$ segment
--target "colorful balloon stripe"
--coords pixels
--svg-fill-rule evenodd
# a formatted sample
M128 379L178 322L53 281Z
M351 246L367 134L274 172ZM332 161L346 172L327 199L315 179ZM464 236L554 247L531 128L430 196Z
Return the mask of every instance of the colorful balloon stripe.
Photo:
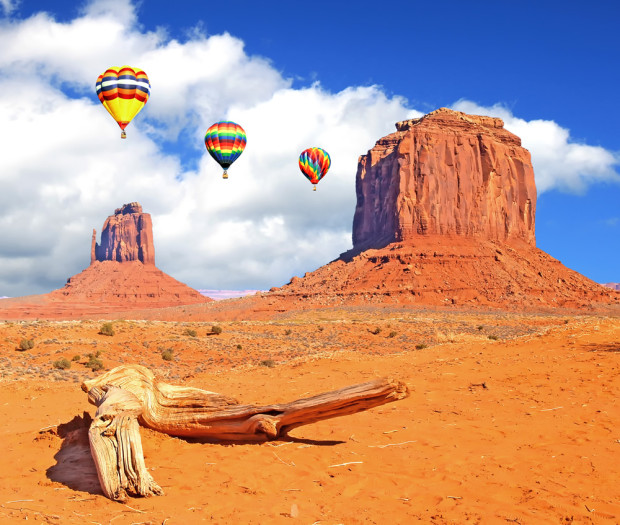
M97 78L96 87L97 97L123 130L135 116L145 105L150 95L150 84L148 77L144 71L126 66L109 68Z
M247 138L244 129L233 121L220 121L209 127L205 135L205 145L210 155L225 169L226 169L239 157L244 150L247 142Z
M299 167L303 174L311 183L315 185L325 176L331 165L331 159L329 155L325 150L315 147L306 149L302 152L299 158Z

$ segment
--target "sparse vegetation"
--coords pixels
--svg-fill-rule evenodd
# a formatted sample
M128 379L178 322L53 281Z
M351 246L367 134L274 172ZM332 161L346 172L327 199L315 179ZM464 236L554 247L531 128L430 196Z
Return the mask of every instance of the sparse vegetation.
M107 322L102 325L100 329L99 334L109 336L114 336L115 334L114 327L112 322Z
M239 350L243 349L242 348L242 345L241 344L237 344L236 348Z
M81 357L80 355L74 355L72 359L72 361L76 362L80 361Z
M272 359L271 359L260 360L259 365L262 366L272 368L276 366L276 362Z
M292 330L290 329L286 329L284 333L286 334L284 335L288 335L287 336L292 334Z
M183 332L183 336L184 335L191 337L197 337L197 331L193 329L188 328Z
M222 333L222 329L221 327L217 325L213 325L211 328L211 333L214 334L218 335Z
M172 348L168 348L164 350L163 350L161 354L162 359L166 361L172 361L174 358L174 351Z
M59 369L67 369L71 368L71 361L63 357L53 363L54 368Z
M34 348L35 344L33 339L22 339L19 344L18 349L21 351L25 351Z
M98 358L102 352L98 351L93 354L87 354L88 360L85 364L85 366L93 371L103 370L104 366L103 361Z
M493 340L498 340L498 336L494 335L490 335L489 334L488 339Z
M381 333L382 329L381 328L377 326L371 332L372 334L377 335L380 333Z
M396 336L397 334L397 332L395 331L391 331L388 335L389 338L392 338Z
M416 349L419 350L427 348L427 345L423 343L420 343L415 346Z
M478 325L477 328L479 331L482 331L484 327L482 326L484 325Z

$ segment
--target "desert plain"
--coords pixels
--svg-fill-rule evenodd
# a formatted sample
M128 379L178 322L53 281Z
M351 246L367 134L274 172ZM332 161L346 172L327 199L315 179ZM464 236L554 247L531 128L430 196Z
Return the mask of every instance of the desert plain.
M142 311L116 319L22 320L0 322L0 415L2 419L0 467L0 522L132 524L253 523L355 524L360 523L620 523L620 377L620 316L613 309L603 313L568 311L528 313L364 306L272 312L254 320L232 320L236 300L229 300L228 315L212 321L202 305L167 311L164 316ZM81 382L121 364L142 363L170 383L190 385L230 395L245 404L284 403L386 375L407 383L410 397L368 411L296 428L287 438L260 444L216 443L177 438L141 428L146 466L166 495L115 502L103 497L89 449L87 430L95 411L80 388ZM114 336L100 333L105 322L112 322ZM34 340L33 348L20 350L21 340ZM62 357L71 363L70 368L57 368Z

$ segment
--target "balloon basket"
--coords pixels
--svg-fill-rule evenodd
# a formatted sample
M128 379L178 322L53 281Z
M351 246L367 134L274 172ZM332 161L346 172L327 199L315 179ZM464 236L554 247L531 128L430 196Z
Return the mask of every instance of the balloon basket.
M121 134L121 139L126 139L127 136L125 131L122 131Z
M316 191L317 189L316 185L313 185L313 191Z
M224 171L223 174L222 178L224 179L228 179L228 175L227 171Z

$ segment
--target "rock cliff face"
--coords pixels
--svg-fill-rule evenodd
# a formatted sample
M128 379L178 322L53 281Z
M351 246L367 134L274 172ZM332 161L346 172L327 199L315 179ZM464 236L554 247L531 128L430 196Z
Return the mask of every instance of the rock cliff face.
M442 108L420 118L396 123L397 131L379 140L367 154L360 157L356 181L357 203L353 224L353 246L357 251L384 246L391 242L408 240L423 235L458 235L505 242L518 239L534 245L536 194L534 175L529 152L522 147L520 138L505 130L502 119L471 115Z
M153 242L152 223L150 214L144 213L140 204L135 201L115 210L114 215L109 216L105 221L101 235L101 245L96 243L96 233L94 229L91 250L91 264L97 261L115 261L120 262L137 261L151 265L155 265L155 255Z
M605 288L569 269L535 246L536 189L530 156L518 137L505 130L500 119L471 115L440 108L422 118L396 123L397 131L379 140L369 152L360 158L356 179L357 205L353 221L353 248L338 259L258 298L262 305L282 312L293 306L363 304L478 307L501 308L515 311L561 307L587 309L620 305L620 293Z

